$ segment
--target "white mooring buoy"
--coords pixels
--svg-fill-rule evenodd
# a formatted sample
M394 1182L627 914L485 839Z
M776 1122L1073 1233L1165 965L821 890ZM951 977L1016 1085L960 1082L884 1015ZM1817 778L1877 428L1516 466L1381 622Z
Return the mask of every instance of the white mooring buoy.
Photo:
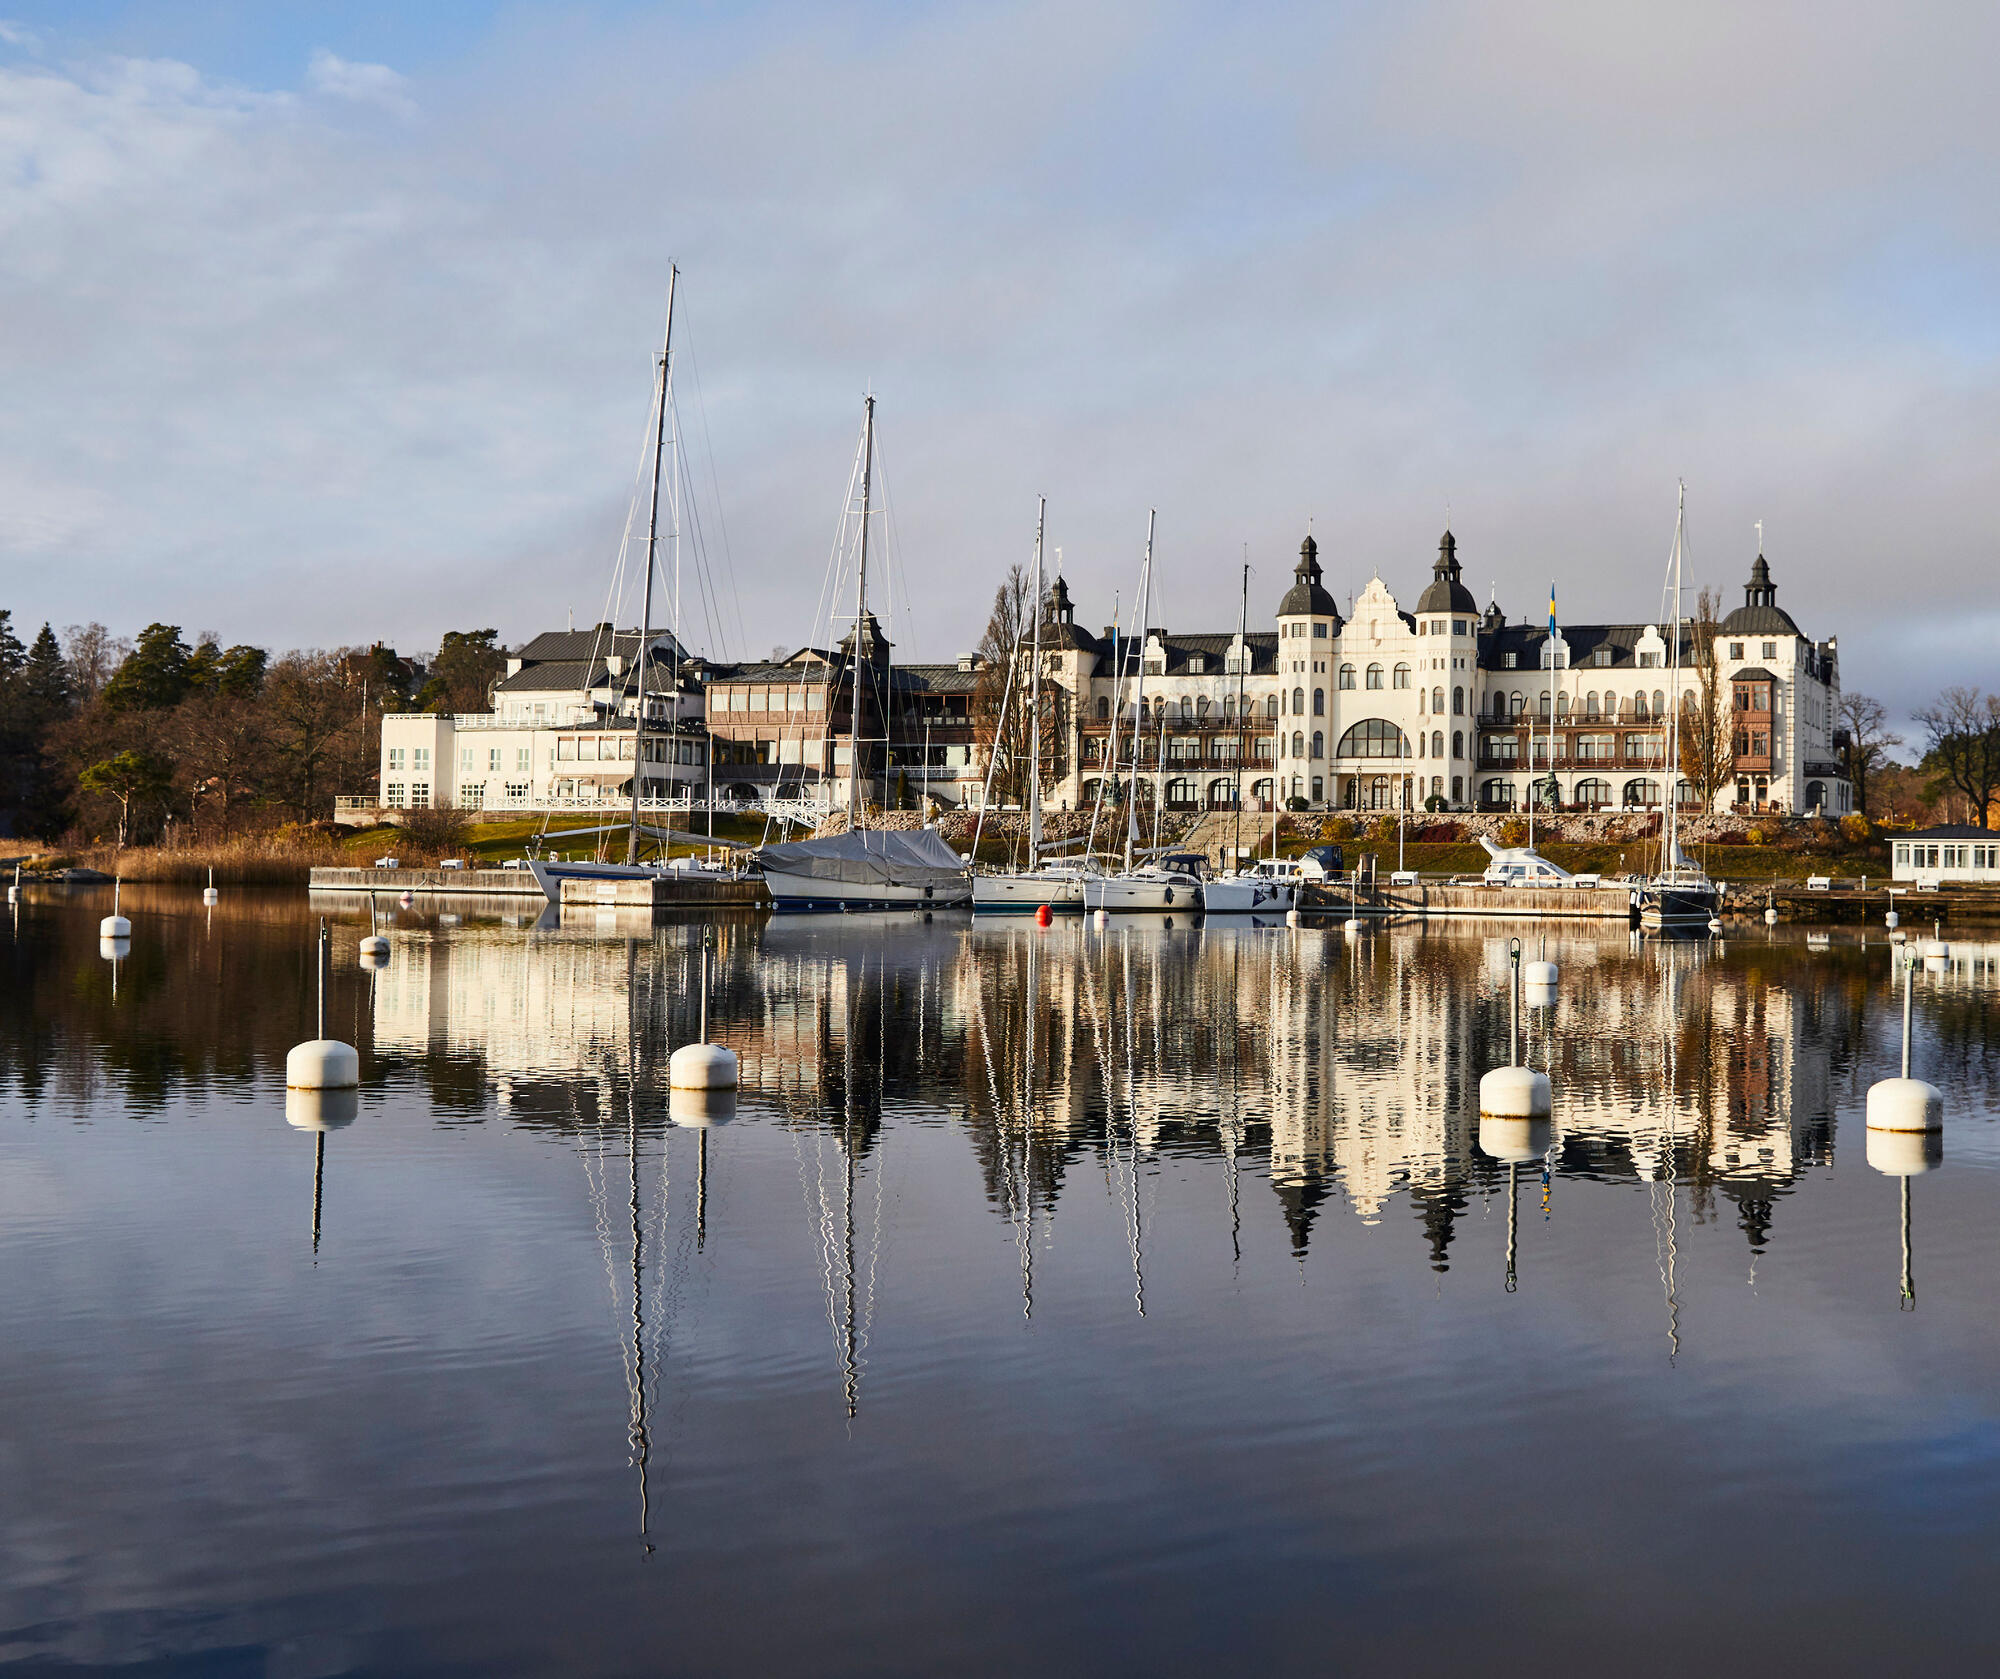
M1767 894L1767 905L1763 915L1766 926L1773 926L1777 924L1779 916L1775 906L1775 895L1773 891Z
M699 1091L734 1091L740 1079L737 1054L723 1046L707 1042L708 1022L709 956L713 929L704 929L700 990L700 1042L682 1045L671 1054L669 1062L669 1080L671 1089Z
M669 1116L673 1124L684 1128L702 1130L728 1123L736 1116L737 1092L733 1089L672 1088L669 1097Z
M212 906L219 902L219 893L214 885L212 865L207 872L207 883L202 894L202 903Z
M1892 908L1884 916L1884 926L1893 930L1899 926L1899 917L1896 911Z
M1550 1006L1556 1001L1559 978L1558 964L1546 958L1546 943L1544 939L1541 956L1537 960L1526 964L1521 971L1526 1002L1531 1006Z
M1289 928L1298 928L1303 924L1301 915L1296 907L1286 910L1285 923Z
M375 895L371 892L368 899L370 922L370 933L359 941L359 952L364 964L378 966L387 960L390 954L389 941L379 933Z
M1907 944L1898 958L1904 981L1901 1077L1880 1080L1869 1088L1866 1106L1866 1124L1868 1131L1917 1135L1943 1132L1943 1106L1941 1092L1930 1084L1911 1075L1911 1027L1913 974L1917 959Z
M132 931L130 920L120 913L120 897L122 889L122 881L114 880L114 913L100 921L100 937L104 939L129 939Z
M7 900L10 905L19 903L21 896L21 865L17 862L15 869L13 882L8 886Z
M1096 930L1105 930L1109 924L1108 912L1101 906L1093 913L1093 924Z
M1547 1075L1523 1065L1520 1046L1521 946L1519 938L1510 940L1510 1065L1489 1070L1480 1080L1480 1110L1482 1118L1519 1121L1548 1120L1551 1114L1551 1086Z
M318 991L316 1038L292 1047L287 1057L286 1080L288 1090L318 1091L352 1089L359 1085L359 1060L356 1048L325 1036L325 982L328 935L323 917L315 947Z

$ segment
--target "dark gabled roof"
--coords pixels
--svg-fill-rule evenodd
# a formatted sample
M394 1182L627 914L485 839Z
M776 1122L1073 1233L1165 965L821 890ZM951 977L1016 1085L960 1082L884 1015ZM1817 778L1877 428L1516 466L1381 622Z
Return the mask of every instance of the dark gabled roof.
M2000 831L1964 824L1949 824L1905 833L1890 832L1885 836L1893 841L1916 840L1951 840L1972 839L2000 842Z
M962 670L956 662L940 664L914 664L891 667L891 690L941 693L973 693L982 675L979 670Z
M1601 625L1559 624L1558 632L1569 650L1570 661L1565 670L1580 670L1600 648L1609 647L1612 653L1611 669L1636 670L1636 645L1651 626L1642 623ZM1504 670L1502 655L1509 650L1517 654L1517 668L1537 670L1549 632L1544 624L1503 624L1490 630L1482 623L1478 664L1482 670ZM1686 666L1686 650L1692 645L1691 625L1683 625L1684 670ZM1668 642L1667 653L1671 658L1671 640L1662 631L1662 639Z
M836 667L798 659L784 661L755 661L743 664L711 666L707 674L709 685L744 683L761 683L806 687L826 685L834 676Z
M1778 679L1772 672L1762 667L1752 667L1732 673L1731 681L1777 681Z
M495 684L494 694L549 691L583 693L601 685L604 673L603 661L549 661L530 665L511 676L504 677Z
M1234 632L1160 635L1166 656L1166 676L1186 675L1191 654L1204 655L1203 675L1235 673L1225 671L1226 658L1236 639ZM1250 668L1246 675L1269 674L1276 670L1279 640L1275 631L1250 632L1243 638L1250 654ZM1143 641L1136 639L1120 642L1121 662L1126 672L1135 671ZM1088 674L1105 678L1114 675L1110 642L1101 642L1099 664ZM1149 638L1159 633L1148 630Z
M526 664L554 662L575 663L602 659L615 653L629 660L636 656L642 637L637 629L614 631L607 623L588 628L543 632L511 654ZM673 638L665 629L655 629L652 640L659 657L672 658Z
M1776 604L1776 593L1765 557L1760 553L1755 560L1745 591L1745 604L1730 613L1719 626L1720 632L1727 635L1800 635L1797 626L1785 611Z

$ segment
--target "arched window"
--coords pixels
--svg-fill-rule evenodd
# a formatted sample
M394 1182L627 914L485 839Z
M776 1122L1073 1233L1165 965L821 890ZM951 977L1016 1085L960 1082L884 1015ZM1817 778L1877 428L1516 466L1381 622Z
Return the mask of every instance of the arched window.
M1081 800L1083 804L1094 804L1099 796L1101 782L1097 779L1090 779L1081 782Z
M1316 760L1324 758L1324 734L1316 729L1311 736L1311 757Z
M1312 698L1312 714L1316 717L1323 717L1325 713L1325 694L1323 689L1315 688Z
M1434 758L1443 756L1443 731L1432 731L1432 741L1431 754Z
M1546 720L1551 716L1550 695L1545 691L1539 696L1538 709L1540 718Z
M1450 795L1451 801L1455 804L1461 803L1463 798L1463 778L1459 776L1453 776L1451 780L1451 791Z
M1441 685L1432 689L1431 704L1431 710L1437 714L1442 714L1444 710L1444 692Z
M1267 719L1276 719L1280 713L1280 700L1278 695L1274 693L1268 696L1265 703Z
M1272 804L1274 797L1274 783L1269 777L1254 782L1250 790L1252 797L1262 806L1267 808Z
M1110 701L1108 696L1099 696L1096 703L1096 713L1098 720L1105 721L1109 719Z
M1392 687L1396 689L1408 689L1411 685L1411 667L1406 663L1399 663L1394 666L1392 674Z
M1506 698L1504 693L1496 690L1492 697L1491 713L1495 720L1503 720L1506 716Z
M1697 707L1697 693L1695 689L1691 688L1682 693L1681 699L1682 709L1687 712L1693 713Z
M1603 696L1603 707L1604 715L1608 718L1616 718L1618 711L1618 698L1614 691L1606 691Z
M1667 713L1666 697L1664 691L1655 690L1653 694L1652 706L1654 715L1663 719Z
M1570 696L1566 694L1558 694L1556 704L1556 713L1559 718L1566 717L1570 714Z
M1208 714L1210 701L1204 696L1197 699L1195 709L1197 718L1205 718Z
M1508 714L1510 718L1519 718L1525 708L1525 697L1518 691L1514 691L1509 695L1508 702L1509 709Z
M1355 688L1355 669L1351 663L1344 663L1339 667L1338 680L1338 687L1343 690L1351 690Z
M1366 670L1366 688L1370 690L1381 690L1383 686L1384 671L1382 666L1377 663L1371 663Z
M1635 721L1646 721L1649 716L1649 710L1647 694L1642 690L1635 694L1633 702L1633 717Z
M1293 715L1303 715L1305 710L1304 691L1301 687L1295 687L1292 694L1291 706Z
M1304 754L1304 732L1294 731L1292 738L1291 756L1295 759L1302 758Z
M1574 803L1590 809L1600 809L1611 804L1612 790L1610 783L1602 778L1592 777L1579 782L1575 788Z
M1454 731L1452 737L1452 755L1454 759L1463 758L1463 736L1461 732Z
M1222 714L1225 719L1233 719L1235 715L1235 695L1227 694L1222 697L1221 706Z
M1492 779L1481 784L1480 803L1490 808L1509 809L1513 808L1514 790L1512 781Z
M1183 696L1180 701L1180 714L1182 718L1191 720L1194 715L1194 706L1193 699L1188 696Z
M1419 758L1425 757L1426 753L1428 737L1423 729L1419 729L1416 733L1417 753Z
M1660 803L1660 784L1650 779L1639 778L1628 781L1624 786L1621 803L1627 808L1654 807Z
M1464 715L1464 690L1460 687L1454 687L1453 692L1452 715Z
M1412 755L1408 740L1400 729L1385 719L1369 719L1351 726L1341 737L1336 752L1338 757L1389 758L1408 757Z
M1587 717L1596 717L1600 715L1600 699L1597 692L1591 691L1586 694L1585 703L1585 713Z
M1184 778L1169 779L1166 788L1166 802L1169 807L1187 808L1194 805L1196 801L1195 785L1191 780Z

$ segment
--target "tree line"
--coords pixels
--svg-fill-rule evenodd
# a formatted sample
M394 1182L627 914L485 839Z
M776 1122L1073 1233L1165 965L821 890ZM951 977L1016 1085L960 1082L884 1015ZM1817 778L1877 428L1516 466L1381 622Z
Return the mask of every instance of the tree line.
M144 843L177 834L213 839L249 829L330 819L336 794L372 790L379 756L380 717L389 710L483 710L505 659L493 629L451 633L427 668L414 665L385 648L296 649L281 654L200 632L191 644L177 625L153 623L128 642L98 623L68 626L59 636L48 623L24 646L8 611L0 608L0 830L18 838L76 843Z

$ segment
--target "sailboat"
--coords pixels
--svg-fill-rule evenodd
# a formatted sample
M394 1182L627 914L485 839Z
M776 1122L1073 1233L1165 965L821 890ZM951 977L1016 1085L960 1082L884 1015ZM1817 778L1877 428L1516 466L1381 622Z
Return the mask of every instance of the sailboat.
M1043 860L1041 773L1042 626L1045 613L1043 566L1046 498L1039 505L1034 552L1032 653L1031 662L1027 870L973 874L971 899L976 913L1035 913L1045 906L1054 912L1083 910L1085 870L1073 861Z
M1648 932L1705 931L1719 909L1719 892L1713 880L1679 849L1677 834L1680 771L1679 734L1682 711L1679 686L1683 637L1681 609L1685 498L1684 482L1680 488L1672 556L1672 680L1669 702L1668 791L1662 825L1660 870L1634 891L1641 929Z
M866 396L862 445L862 490L855 626L848 668L850 707L847 832L837 835L766 846L752 853L777 909L834 911L948 907L967 903L972 895L967 864L932 826L915 830L866 829L861 732L864 703L864 672L871 668L873 643L866 591L872 497L875 398ZM887 715L887 695L880 708Z
M1134 691L1131 764L1132 778L1125 802L1127 822L1122 869L1116 873L1086 876L1084 883L1085 907L1092 911L1121 912L1189 912L1202 906L1202 884L1199 876L1166 862L1135 867L1139 744L1144 715L1145 648L1156 513L1149 510L1148 534L1142 568L1135 633L1138 650L1136 682ZM1114 671L1114 682L1122 687L1123 671Z
M1274 857L1271 863L1246 870L1240 868L1206 881L1202 888L1206 914L1285 912L1296 906L1300 882L1296 872L1280 872ZM1246 562L1243 569L1236 706L1239 732L1233 798L1237 814L1238 856L1240 849L1245 674L1251 658L1247 641L1247 589L1250 569Z

